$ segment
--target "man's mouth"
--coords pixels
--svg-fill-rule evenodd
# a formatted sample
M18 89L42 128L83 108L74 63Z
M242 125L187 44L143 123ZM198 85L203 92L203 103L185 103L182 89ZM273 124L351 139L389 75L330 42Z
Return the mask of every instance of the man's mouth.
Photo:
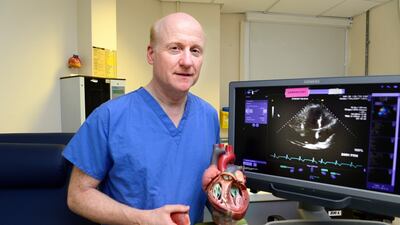
M175 73L176 75L183 76L192 76L192 74L190 73Z

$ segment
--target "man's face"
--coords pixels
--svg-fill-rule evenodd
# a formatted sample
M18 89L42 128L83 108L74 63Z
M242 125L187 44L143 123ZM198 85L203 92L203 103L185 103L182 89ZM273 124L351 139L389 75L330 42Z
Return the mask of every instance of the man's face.
M153 65L154 80L161 86L170 91L179 92L187 92L195 84L198 79L203 60L204 36L201 27L191 21L187 21L177 20L179 21L166 23L159 31L156 43L148 47L148 62Z

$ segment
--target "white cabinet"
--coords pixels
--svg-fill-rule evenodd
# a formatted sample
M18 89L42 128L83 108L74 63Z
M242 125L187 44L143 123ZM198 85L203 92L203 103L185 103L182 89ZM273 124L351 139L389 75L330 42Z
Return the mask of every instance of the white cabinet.
M125 94L125 79L117 78L107 78L79 75L60 77L61 101L61 122L62 132L76 132L80 126L94 109L103 103L111 99L119 96Z

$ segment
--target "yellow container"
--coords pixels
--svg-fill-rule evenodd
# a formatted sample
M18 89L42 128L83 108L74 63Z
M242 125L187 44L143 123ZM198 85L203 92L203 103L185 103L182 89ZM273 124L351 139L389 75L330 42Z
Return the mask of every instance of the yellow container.
M221 110L220 113L220 125L221 129L228 129L229 121L229 112L227 111Z

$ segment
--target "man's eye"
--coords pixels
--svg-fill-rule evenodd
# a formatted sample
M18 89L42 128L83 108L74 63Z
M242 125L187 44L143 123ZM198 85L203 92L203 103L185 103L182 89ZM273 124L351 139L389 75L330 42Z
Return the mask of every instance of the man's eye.
M201 51L198 49L192 49L191 51L194 56L200 56L201 55Z
M177 46L173 46L169 48L169 51L173 53L178 53L180 50L181 49Z

